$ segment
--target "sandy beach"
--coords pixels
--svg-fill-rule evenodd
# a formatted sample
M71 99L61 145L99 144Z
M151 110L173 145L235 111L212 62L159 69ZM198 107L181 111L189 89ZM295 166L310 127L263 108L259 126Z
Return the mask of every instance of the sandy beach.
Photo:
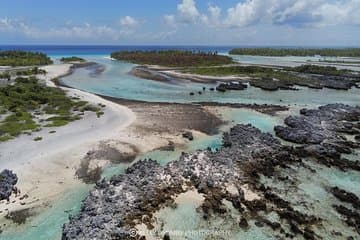
M60 196L63 192L77 184L83 184L75 176L75 172L79 165L81 160L88 151L96 147L100 141L103 141L127 137L123 131L136 119L135 114L129 109L120 105L106 100L95 95L78 90L61 87L66 91L69 96L75 96L83 100L93 104L105 104L104 115L98 118L95 113L86 113L82 119L71 123L63 127L51 128L45 128L31 135L22 135L12 140L0 144L0 163L1 169L10 169L17 173L19 180L17 186L22 193L16 197L11 196L9 205L2 201L0 205L0 216L4 217L8 212L26 208L31 208L40 206L46 204ZM39 76L40 79L45 81L48 86L56 87L51 80L64 75L70 71L71 64L61 64L43 67L48 73L44 76ZM34 137L42 136L43 141L34 141ZM48 133L51 131L57 131L54 133Z
M16 173L19 179L17 186L20 190L21 194L11 196L9 204L5 200L0 203L0 218L5 217L10 212L26 209L36 209L43 206L47 206L60 197L63 193L85 183L77 177L76 173L84 159L91 159L89 165L92 170L98 166L104 167L112 162L112 156L106 151L115 149L116 153L124 153L130 156L134 156L172 144L176 146L182 146L188 141L181 136L184 131L192 131L195 137L213 133L222 122L216 117L205 109L197 105L180 105L158 104L126 101L100 97L96 95L76 89L59 86L70 96L79 98L95 105L100 103L106 106L104 110L104 115L99 118L92 112L86 113L81 120L76 121L62 127L50 128L45 128L30 135L22 135L12 140L0 144L0 165L2 169L11 169ZM52 80L71 73L72 64L58 64L42 67L47 71L47 75L38 75L37 77L51 87L58 87ZM34 137L42 137L42 141L34 141Z

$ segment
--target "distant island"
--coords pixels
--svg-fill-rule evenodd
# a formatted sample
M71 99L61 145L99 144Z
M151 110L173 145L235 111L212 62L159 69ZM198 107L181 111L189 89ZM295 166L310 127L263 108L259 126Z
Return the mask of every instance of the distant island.
M53 63L53 62L46 54L37 52L32 52L13 50L15 51L0 51L0 66L13 66L11 67L20 66L35 66L48 65Z
M312 48L255 48L235 48L230 51L229 54L236 55L242 55L265 56L312 56L319 55L325 57L360 57L360 48L341 48L337 49L333 48L318 48L320 49Z
M191 51L169 50L166 51L129 51L113 52L111 55L112 58L117 60L126 61L138 64L155 65L170 67L208 66L212 66L230 64L234 62L231 57L218 55L218 52L195 52Z
M64 63L79 62L85 62L85 59L79 57L74 56L70 57L64 57L59 60Z

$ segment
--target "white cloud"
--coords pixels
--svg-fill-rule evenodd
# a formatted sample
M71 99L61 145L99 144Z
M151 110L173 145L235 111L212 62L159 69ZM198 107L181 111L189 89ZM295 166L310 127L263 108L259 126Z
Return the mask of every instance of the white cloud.
M176 25L176 20L174 15L164 15L163 20L164 18L164 23L169 26L171 27L175 27Z
M129 33L128 31L114 28L106 25L92 25L88 23L77 25L71 25L67 24L62 27L52 27L47 29L41 28L36 27L15 19L3 18L5 19L0 19L0 31L5 32L21 34L30 39L51 40L53 39L62 40L118 40Z
M240 2L234 7L228 9L227 12L227 16L225 20L225 24L231 27L245 27L249 25L253 24L257 22L262 18L265 8L266 4L263 3L268 1L266 0L262 1L258 0L247 0L244 2Z
M360 1L358 0L350 0L345 3L337 2L330 4L332 3L326 3L321 6L318 10L319 12L323 17L323 24L333 25L340 24L347 24L360 25Z
M203 21L209 25L212 26L217 26L221 24L221 19L220 21L221 13L221 8L217 6L211 5L208 8L209 16L203 15Z
M240 2L234 7L228 9L225 24L232 27L246 27L261 22L269 24L286 25L297 27L315 27L340 24L360 24L360 0L343 0L337 1L315 0L295 0L291 1L287 0L247 0L243 2Z
M130 16L126 16L120 19L120 23L122 26L131 28L136 26L140 23L137 20Z
M179 13L181 17L184 22L189 23L196 21L200 14L196 6L196 4L194 0L182 0L182 1L177 7Z
M0 20L0 31L8 30L8 29L12 28L12 24L10 20L11 19L5 18L1 19Z
M210 5L208 9L208 10L210 13L211 18L215 19L219 19L221 14L221 8L217 6Z

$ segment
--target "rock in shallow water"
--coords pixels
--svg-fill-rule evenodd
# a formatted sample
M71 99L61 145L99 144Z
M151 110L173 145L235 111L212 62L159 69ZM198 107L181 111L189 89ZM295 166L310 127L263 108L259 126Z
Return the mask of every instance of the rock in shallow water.
M179 160L170 163L163 167L153 160L144 160L136 163L128 169L124 175L115 176L109 181L101 181L84 201L79 215L70 218L69 222L63 226L63 239L125 239L131 234L130 230L146 216L148 220L143 223L151 225L151 215L161 208L173 202L173 197L194 187L205 199L200 209L205 219L210 219L212 215L224 215L227 211L223 204L224 199L230 201L241 214L258 217L260 213L272 210L282 219L279 223L263 220L262 223L286 237L300 234L307 239L314 239L318 238L312 227L322 221L319 217L304 213L293 207L291 203L283 199L268 187L259 184L260 175L274 178L276 172L291 165L301 164L301 157L310 157L323 160L329 164L340 166L340 153L344 151L345 147L350 150L358 146L346 140L339 133L341 129L350 129L350 124L344 123L359 121L360 108L343 105L328 105L315 110L302 110L300 118L294 117L287 121L286 131L292 134L305 136L303 145L296 148L282 145L279 140L268 134L263 133L251 125L238 125L223 135L224 145L218 152L200 151L193 154L183 154ZM245 199L242 187L245 182L254 188L263 199L250 201ZM358 218L351 212L338 206L337 210L350 217L349 223L353 223ZM239 224L246 229L247 225L243 219ZM291 226L292 233L286 232L287 226ZM230 184L236 191L228 191ZM344 168L355 167L345 163Z
M343 170L349 169L360 170L360 161L351 161L341 158L341 154L345 153L347 154L352 153L352 149L360 148L359 143L350 141L346 138L345 134L355 135L359 132L354 128L360 120L360 106L350 106L342 104L331 104L319 107L318 109L304 109L300 110L301 116L291 116L285 119L286 126L275 126L275 132L277 136L287 141L304 145L298 148L298 153L303 157L311 156L319 160L319 162L327 166L335 166Z

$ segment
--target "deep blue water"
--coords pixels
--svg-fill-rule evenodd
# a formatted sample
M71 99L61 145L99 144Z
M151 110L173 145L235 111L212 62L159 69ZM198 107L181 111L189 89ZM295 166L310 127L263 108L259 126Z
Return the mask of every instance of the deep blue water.
M61 55L107 55L114 51L125 50L130 50L128 51L137 50L144 50L148 51L155 50L165 50L174 49L181 50L204 51L210 51L227 52L235 46L169 46L115 46L105 45L107 46L93 45L83 46L73 45L75 46L67 45L0 45L0 50L20 50L42 52L52 56Z

